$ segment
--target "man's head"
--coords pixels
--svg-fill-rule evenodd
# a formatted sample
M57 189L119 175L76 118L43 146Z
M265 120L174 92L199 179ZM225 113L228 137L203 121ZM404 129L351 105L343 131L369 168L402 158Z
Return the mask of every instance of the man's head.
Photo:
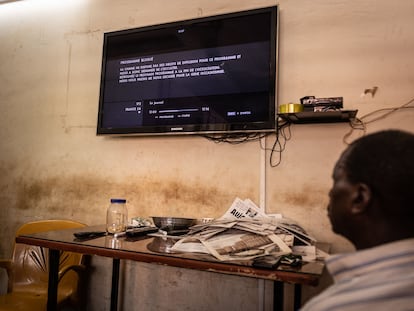
M359 249L373 246L387 242L414 236L414 135L409 133L395 130L388 130L365 136L355 141L345 150L336 164L333 174L334 183L330 193L330 199L328 210L333 230L348 239Z

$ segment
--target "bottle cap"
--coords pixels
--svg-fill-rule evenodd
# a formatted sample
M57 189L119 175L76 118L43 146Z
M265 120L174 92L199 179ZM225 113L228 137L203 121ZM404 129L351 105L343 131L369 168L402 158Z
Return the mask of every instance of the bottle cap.
M111 199L111 203L126 203L126 199L112 198Z

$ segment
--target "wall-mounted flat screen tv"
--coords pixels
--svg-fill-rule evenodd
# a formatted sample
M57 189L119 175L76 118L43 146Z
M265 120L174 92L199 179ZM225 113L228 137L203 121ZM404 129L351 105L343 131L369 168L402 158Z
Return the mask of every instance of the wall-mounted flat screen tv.
M163 24L105 33L104 38L97 134L136 134L141 135L241 133L274 131L275 127L277 60L278 6L264 8Z

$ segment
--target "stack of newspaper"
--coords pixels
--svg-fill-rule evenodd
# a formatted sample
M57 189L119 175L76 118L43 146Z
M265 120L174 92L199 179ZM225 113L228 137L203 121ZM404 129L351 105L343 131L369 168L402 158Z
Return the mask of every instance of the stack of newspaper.
M267 215L249 199L243 200L236 198L231 206L221 218L205 223L193 226L188 234L176 242L172 250L180 252L207 253L212 255L221 261L250 260L259 257L271 255L277 257L292 253L292 248L297 240L303 245L310 245L314 244L315 240L304 232L302 228L294 223L282 217L277 218Z

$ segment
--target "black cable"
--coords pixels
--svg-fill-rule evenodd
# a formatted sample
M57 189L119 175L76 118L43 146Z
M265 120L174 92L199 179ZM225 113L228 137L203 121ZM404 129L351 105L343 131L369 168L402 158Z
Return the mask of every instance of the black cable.
M346 140L353 134L354 130L362 130L364 135L366 134L367 124L368 124L384 119L395 112L399 111L403 109L410 109L414 108L414 106L410 106L410 104L414 103L414 98L409 100L409 101L402 105L397 107L385 108L379 109L366 114L359 118L355 118L354 120L350 120L350 126L351 128L349 132L344 135L343 140L345 144L351 144ZM374 116L378 114L381 114L375 118ZM368 118L373 117L373 120Z
M291 122L287 121L282 122L281 124L279 120L277 120L276 125L276 131L275 136L276 134L275 140L271 149L266 149L265 147L266 150L270 150L270 156L269 163L272 168L276 167L281 164L282 158L282 152L285 150L287 141L291 139L291 130L290 128ZM274 157L277 156L277 158L275 162Z
M247 142L259 140L264 137L265 137L271 134L270 133L264 132L255 132L251 133L231 133L227 134L211 135L203 135L201 136L212 141L216 143L220 143L239 144Z

